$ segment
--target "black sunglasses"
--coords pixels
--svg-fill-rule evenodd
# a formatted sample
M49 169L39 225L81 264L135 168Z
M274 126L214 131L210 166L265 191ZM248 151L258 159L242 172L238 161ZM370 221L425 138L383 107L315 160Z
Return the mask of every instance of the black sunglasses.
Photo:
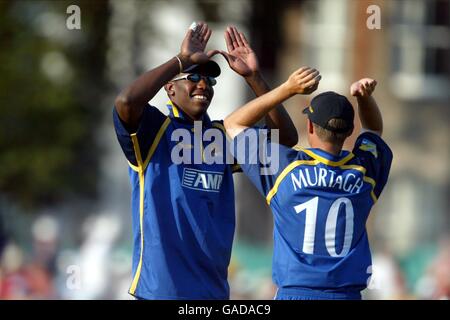
M217 82L217 81L214 77L208 76L203 76L199 74L186 74L188 75L184 75L177 78L172 79L172 81L183 80L188 80L192 82L197 83L202 79L204 79L206 83L210 86L214 86Z

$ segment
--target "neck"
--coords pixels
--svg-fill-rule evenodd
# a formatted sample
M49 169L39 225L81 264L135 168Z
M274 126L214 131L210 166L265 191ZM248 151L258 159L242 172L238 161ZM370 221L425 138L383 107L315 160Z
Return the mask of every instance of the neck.
M184 110L180 107L178 107L178 110L181 112L183 112L184 116L189 120L193 122L196 121L202 121L203 119L203 115L205 114L192 114Z
M321 149L335 156L339 156L341 152L342 148L342 145L336 145L331 143L320 141L322 140L318 140L311 143L311 147Z
M203 119L203 115L199 115L197 116L189 114L185 112L184 112L188 119L189 120L193 122L196 121L202 121Z

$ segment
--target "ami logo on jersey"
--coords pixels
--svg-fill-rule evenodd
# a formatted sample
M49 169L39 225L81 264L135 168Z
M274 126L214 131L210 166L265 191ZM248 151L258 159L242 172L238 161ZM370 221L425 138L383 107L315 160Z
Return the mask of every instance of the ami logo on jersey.
M210 192L219 192L223 178L223 173L218 172L195 170L197 169L184 168L183 172L182 185L187 188L193 189Z

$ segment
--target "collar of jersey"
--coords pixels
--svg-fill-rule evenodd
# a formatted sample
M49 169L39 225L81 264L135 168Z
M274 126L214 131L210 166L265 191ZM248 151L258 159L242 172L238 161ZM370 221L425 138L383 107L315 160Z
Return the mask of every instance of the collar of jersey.
M336 156L329 153L321 149L315 148L311 148L307 149L303 149L303 153L304 152L311 157L316 160L327 165L335 166L339 166L343 165L349 161L350 159L354 157L354 154L348 151L344 150L342 150L339 156Z
M174 105L170 99L166 104L167 107L169 111L169 117L172 119L176 119L176 120L186 124L190 124L193 126L194 124L182 110ZM205 113L202 120L203 126L208 128L212 126L212 123L207 113Z

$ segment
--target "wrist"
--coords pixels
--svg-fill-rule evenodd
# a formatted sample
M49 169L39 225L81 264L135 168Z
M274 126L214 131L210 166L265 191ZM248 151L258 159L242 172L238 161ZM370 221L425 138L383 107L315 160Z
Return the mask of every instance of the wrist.
M356 96L358 102L359 101L365 102L369 100L370 100L372 96L371 95L367 95L365 96Z
M296 93L294 89L289 85L289 82L285 82L279 86L279 88L281 92L284 99L287 99L295 95Z
M179 73L181 73L192 65L194 65L193 64L188 56L183 55L183 54L180 53L175 56L178 61L179 65Z
M262 76L260 72L258 71L254 71L249 74L244 76L244 78L248 83L257 82L255 81L260 81L262 80Z

